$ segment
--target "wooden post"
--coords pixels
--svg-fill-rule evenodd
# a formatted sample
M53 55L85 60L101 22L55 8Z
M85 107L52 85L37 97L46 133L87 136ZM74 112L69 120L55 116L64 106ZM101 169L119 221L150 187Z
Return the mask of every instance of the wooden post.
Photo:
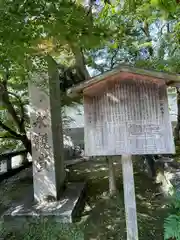
M116 180L114 168L113 162L113 158L112 156L110 157L106 157L107 163L108 161L109 173L109 193L112 197L115 193L116 195L116 189L117 191L116 184Z
M126 219L127 236L127 240L138 240L138 233L137 220L136 205L135 194L134 181L133 168L131 155L123 155L121 159L122 163L123 176L124 196L125 207Z

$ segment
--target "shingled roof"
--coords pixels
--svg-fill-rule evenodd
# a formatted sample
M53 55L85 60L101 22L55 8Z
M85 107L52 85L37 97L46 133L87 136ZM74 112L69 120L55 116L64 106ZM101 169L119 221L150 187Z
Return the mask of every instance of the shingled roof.
M92 78L74 86L67 91L68 96L73 97L74 97L81 94L88 89L99 88L101 85L101 88L105 85L107 81L112 80L130 79L132 77L136 76L145 79L153 80L152 79L156 80L160 79L164 80L167 86L175 86L180 85L180 74L172 74L164 72L156 71L133 67L126 65L120 65L119 67L105 73Z

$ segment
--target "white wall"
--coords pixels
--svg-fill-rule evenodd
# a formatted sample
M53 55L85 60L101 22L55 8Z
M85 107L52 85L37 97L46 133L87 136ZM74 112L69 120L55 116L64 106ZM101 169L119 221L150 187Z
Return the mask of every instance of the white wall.
M177 119L177 100L176 95L172 93L171 95L169 92L168 96L169 108L170 113L170 117L171 121L176 121Z
M83 105L80 105L80 104L75 107L66 107L65 111L66 115L74 120L75 121L70 122L69 127L70 128L83 128L84 126L84 112Z

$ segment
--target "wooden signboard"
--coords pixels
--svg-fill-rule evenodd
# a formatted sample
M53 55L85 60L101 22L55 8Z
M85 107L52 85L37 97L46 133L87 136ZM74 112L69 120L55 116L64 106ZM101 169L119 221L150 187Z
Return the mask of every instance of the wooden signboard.
M154 81L136 80L122 80L111 86L109 85L101 94L94 96L88 96L84 95L85 127L85 154L88 156L95 156L124 155L131 154L135 155L150 154L157 154L174 153L175 151L173 140L172 129L169 114L166 86L163 80Z
M76 86L69 91L72 96L83 92L84 100L85 130L85 154L88 156L116 156L121 155L123 177L124 197L126 218L127 240L138 240L138 232L136 206L134 182L133 167L131 155L156 154L167 154L175 152L172 130L169 114L166 86L176 82L180 81L180 76L167 74L160 72L154 72L142 69L133 68L129 66L127 67L120 66L120 67L104 74L96 77Z

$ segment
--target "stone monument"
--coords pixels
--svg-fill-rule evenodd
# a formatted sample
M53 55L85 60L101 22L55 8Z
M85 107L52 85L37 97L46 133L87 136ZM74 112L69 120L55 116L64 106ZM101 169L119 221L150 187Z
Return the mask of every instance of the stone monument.
M48 68L47 72L36 72L29 83L30 107L31 136L32 150L33 174L33 190L31 185L24 199L15 207L10 208L4 215L4 221L8 220L8 224L13 226L14 222L14 219L9 217L18 217L15 222L16 228L19 220L27 221L26 216L34 216L39 217L41 216L52 217L58 222L72 222L74 217L81 212L84 205L84 191L85 183L67 183L65 187L65 180L66 176L65 172L63 140L63 135L61 113L61 101L58 69L55 61L50 56L48 59ZM32 197L32 189L34 193Z
M31 106L30 110L31 128L32 155L33 163L33 171L34 193L34 197L38 202L50 198L55 200L59 200L59 195L64 184L65 176L64 164L63 149L63 133L62 129L61 108L61 102L59 82L59 75L58 70L53 60L49 56L48 61L48 73L42 73L33 75L32 81L29 81L29 90Z

